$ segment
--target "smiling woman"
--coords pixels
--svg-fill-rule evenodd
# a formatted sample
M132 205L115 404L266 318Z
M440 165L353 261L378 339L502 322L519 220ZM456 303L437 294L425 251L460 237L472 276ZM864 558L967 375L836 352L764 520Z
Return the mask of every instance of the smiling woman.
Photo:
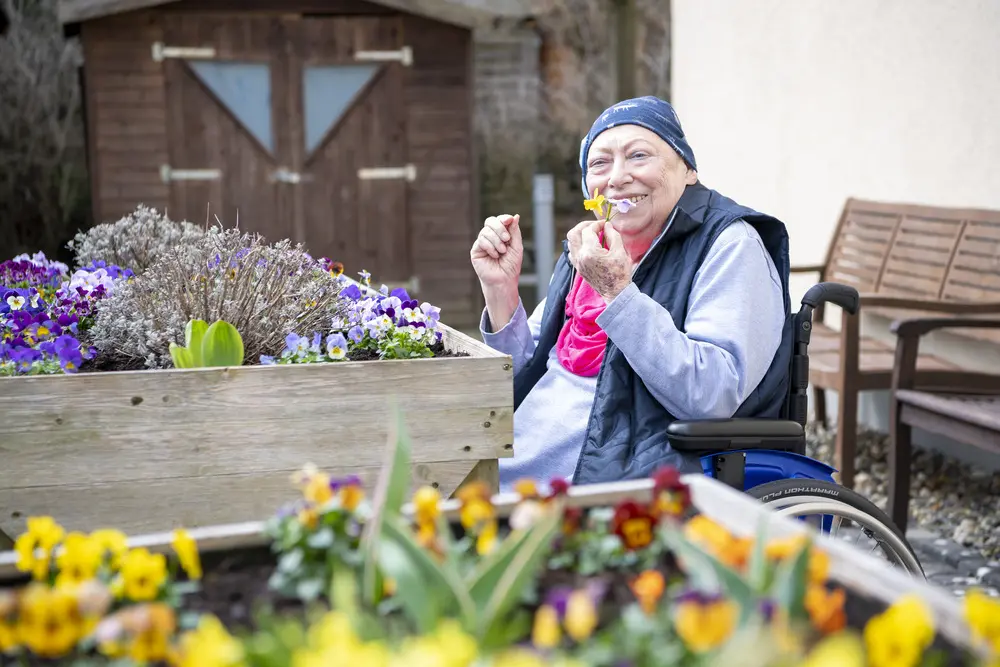
M569 232L545 298L529 318L516 292L523 251L518 214L488 217L470 253L486 299L480 330L488 345L512 356L515 370L515 456L500 463L502 489L518 478L571 478L577 484L647 476L657 465L672 464L686 471L701 471L696 458L671 450L665 429L673 420L737 417L776 418L787 390L789 346L779 345L790 330L788 239L783 222L730 200L699 182L696 161L672 106L656 97L644 97L620 102L599 115L581 145L582 188L595 219L583 220Z

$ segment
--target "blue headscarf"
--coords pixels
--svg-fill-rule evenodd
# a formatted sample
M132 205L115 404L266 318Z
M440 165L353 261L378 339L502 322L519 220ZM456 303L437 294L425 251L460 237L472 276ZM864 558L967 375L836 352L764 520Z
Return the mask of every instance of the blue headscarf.
M608 108L596 119L588 133L581 142L580 163L582 174L581 184L584 195L590 197L586 184L587 164L587 155L594 140L600 133L610 128L622 125L635 125L643 127L655 133L672 147L691 169L697 170L694 154L685 137L678 117L673 108L668 102L653 96L644 96L623 101Z

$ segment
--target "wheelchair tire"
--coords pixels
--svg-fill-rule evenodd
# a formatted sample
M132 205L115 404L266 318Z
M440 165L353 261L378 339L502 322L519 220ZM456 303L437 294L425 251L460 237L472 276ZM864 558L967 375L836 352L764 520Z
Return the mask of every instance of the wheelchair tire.
M923 578L922 568L919 563L919 559L902 532L885 512L865 497L850 489L829 481L805 479L782 479L758 485L745 492L765 504L780 501L787 505L790 500L801 498L804 503L824 500L842 503L871 518L885 530L891 532L908 553L902 557L915 563L920 572L912 572Z

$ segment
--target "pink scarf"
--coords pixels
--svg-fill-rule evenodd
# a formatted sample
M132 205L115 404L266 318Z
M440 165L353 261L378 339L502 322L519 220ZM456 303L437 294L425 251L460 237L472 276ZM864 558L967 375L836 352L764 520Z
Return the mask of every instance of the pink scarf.
M557 340L557 353L559 362L568 370L576 375L588 377L596 376L602 363L608 335L597 325L596 320L606 307L604 300L578 273L567 297L565 310L567 319Z

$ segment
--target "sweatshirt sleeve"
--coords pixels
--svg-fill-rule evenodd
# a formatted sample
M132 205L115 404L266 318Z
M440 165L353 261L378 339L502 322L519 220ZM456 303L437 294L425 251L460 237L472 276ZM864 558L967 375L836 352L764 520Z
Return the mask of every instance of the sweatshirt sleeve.
M748 223L741 221L731 225L719 235L695 277L683 332L676 327L669 312L632 283L609 304L597 321L658 401L679 419L730 418L763 378L780 343L785 315L783 293L777 271L759 236Z
M533 311L532 315L528 317L522 301L519 300L518 306L510 320L505 326L496 332L492 332L488 313L485 308L481 316L480 327L480 333L484 342L492 348L500 352L511 356L513 364L513 370L515 374L531 359L540 335L541 322L545 303L544 298Z

